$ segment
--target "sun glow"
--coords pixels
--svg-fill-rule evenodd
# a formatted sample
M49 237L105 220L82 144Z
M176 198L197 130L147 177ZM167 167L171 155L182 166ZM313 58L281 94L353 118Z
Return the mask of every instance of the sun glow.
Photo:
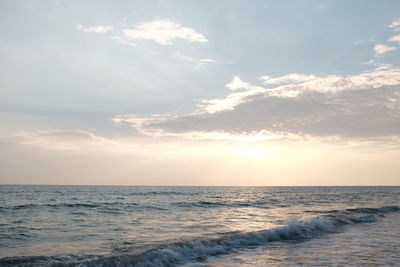
M240 146L235 146L233 149L233 154L234 152L235 156L251 158L270 158L273 156L272 151L264 146L250 145L238 145Z

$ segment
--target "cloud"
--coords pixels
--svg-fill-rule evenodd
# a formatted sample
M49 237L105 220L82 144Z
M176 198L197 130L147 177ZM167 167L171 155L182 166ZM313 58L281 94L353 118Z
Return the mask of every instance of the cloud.
M70 151L85 150L90 150L96 147L99 149L101 148L105 148L104 144L109 144L108 140L102 137L97 136L91 132L85 131L71 131L49 130L44 130L42 131L38 131L30 132L24 131L18 132L15 136L19 139L22 144L35 146L43 149L56 150Z
M82 154L96 156L94 155L109 155L140 156L141 160L151 155L152 160L167 157L193 156L193 152L209 156L210 148L214 149L218 147L218 144L214 142L208 144L212 146L198 147L196 142L187 139L173 140L169 138L163 140L163 142L154 142L154 139L150 139L145 137L125 138L113 138L100 136L88 131L76 130L41 130L37 131L21 131L13 134L5 135L0 135L0 145L5 143L10 145L17 144L38 148L43 150L56 151L73 154L72 155ZM116 123L119 120L115 119Z
M394 36L393 36L387 41L392 42L400 42L400 35L396 35Z
M148 150L145 142L138 142L138 140L130 139L113 139L100 136L89 131L77 130L71 130L67 131L63 130L41 130L37 131L20 131L8 137L16 139L18 143L32 146L46 150L50 150L85 153L114 153L133 154L142 153Z
M292 138L308 137L313 138L352 138L359 139L378 138L391 136L399 141L400 131L400 69L389 66L385 66L355 75L342 76L336 75L316 76L302 82L296 81L292 83L271 88L266 88L241 81L239 77L235 77L228 85L233 88L239 88L241 83L247 91L233 92L229 93L225 98L205 100L201 104L201 110L186 115L174 116L155 115L147 118L140 118L133 115L123 115L115 117L115 121L129 123L143 133L152 136L162 136L167 135L194 138L246 139L246 137L255 139ZM286 75L279 78L285 79Z
M381 44L377 44L374 48L374 51L376 55L381 55L388 52L396 49L396 47L389 46Z
M173 54L173 57L182 60L192 63L195 63L194 66L199 68L203 67L212 63L216 63L217 61L213 59L209 58L197 58L191 57L184 55L179 52L177 52Z
M250 89L251 87L250 83L244 82L237 76L234 76L231 82L226 85L227 88L233 91L235 90L242 89Z
M184 27L177 23L169 20L155 20L153 21L140 23L135 25L132 29L123 29L122 31L125 39L137 39L150 40L160 44L165 45L172 44L174 39L183 39L192 42L196 42L203 43L208 42L204 35L188 27Z
M386 53L394 50L398 48L399 47L380 44L376 44L374 47L375 56L377 56L382 55ZM392 29L394 31L400 31L400 19L395 19L397 20L393 20L391 24L388 27ZM388 42L400 42L400 35L395 35L388 39Z
M213 59L207 58L203 59L198 60L201 62L208 63L216 63L217 61Z
M78 24L74 27L79 31L104 34L112 32L113 34L110 38L123 44L133 46L137 46L137 44L132 42L132 40L150 40L162 45L172 45L175 39L181 39L193 42L206 43L208 41L204 35L188 27L184 27L177 23L170 20L165 19L163 20L155 20L147 22L138 23L132 28L120 29L117 31L113 26L105 25L101 25L85 28L80 24ZM185 59L189 61L197 61L198 65L216 62L211 58L197 59L186 57Z
M269 84L273 85L289 83L298 83L308 81L316 78L316 76L312 75L307 75L295 73L291 74L285 75L284 76L276 78L273 78L269 76L263 76L261 79L263 80L264 84Z
M387 85L393 85L398 84L399 76L398 69L394 69L389 65L383 65L374 71L353 75L345 76L333 75L321 76L301 83L295 82L291 84L283 85L268 89L255 85L253 85L245 82L247 91L231 93L222 99L203 100L201 105L205 111L210 113L232 109L237 105L251 100L258 95L275 96L284 98L287 97L295 97L304 92L309 91L315 91L324 93L355 89L370 88L375 88Z
M391 24L390 23L389 28L393 29L393 31L400 31L400 18L398 19L393 20Z
M103 25L95 26L87 28L85 28L81 25L79 23L76 27L77 30L82 31L96 33L106 33L114 29L114 27L106 25L105 26Z

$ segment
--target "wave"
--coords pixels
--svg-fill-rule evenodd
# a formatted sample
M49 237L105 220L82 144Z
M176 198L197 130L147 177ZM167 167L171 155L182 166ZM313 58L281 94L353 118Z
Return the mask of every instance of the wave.
M120 202L94 202L92 203L65 203L45 204L24 204L12 206L4 207L0 207L5 210L6 209L16 210L21 209L29 209L46 207L57 208L62 208L66 207L69 208L73 208L77 207L77 208L81 207L86 208L95 208L106 205L109 205L124 204ZM133 205L137 205L134 203L129 203L129 204Z
M222 237L214 238L207 238L176 242L159 245L141 253L116 256L80 256L68 255L64 256L10 257L0 259L0 266L13 266L18 265L29 266L36 266L40 265L49 266L73 266L77 265L90 267L99 266L172 266L195 261L202 261L209 257L224 254L228 254L241 249L267 245L272 242L280 241L284 242L290 240L305 240L323 235L336 233L345 225L355 225L365 223L371 223L376 221L386 213L399 212L400 206L386 206L378 208L361 208L330 211L329 214L301 222L295 221L291 221L285 226L261 231L241 233L234 233Z
M396 212L400 211L400 207L399 206L395 206L391 205L393 206L385 206L377 208L352 208L341 210L326 210L322 211L318 210L313 210L307 211L305 212L316 213L335 214L343 214L362 213L370 214L387 213Z
M265 202L260 201L252 202L217 202L203 201L200 201L196 202L179 202L173 203L173 205L181 207L192 208L205 208L226 207L235 207L233 208L249 207L258 208L269 209L270 207L264 205L268 202Z
M149 192L130 192L129 195L136 195L140 196L145 195L186 195L190 194L191 195L195 194L196 195L200 193L198 192L187 192L181 191L183 192L177 191L151 191Z
M101 212L108 211L109 209L115 212L119 210L124 211L143 209L167 210L166 208L150 205L142 205L132 202L90 202L86 203L61 203L47 204L49 203L43 204L25 204L10 206L6 206L0 207L0 212L10 211L17 210L23 210L28 209L26 210L49 208L61 209L66 208L81 208L92 209Z
M149 205L141 205L137 203L133 202L121 202L117 201L115 202L68 202L56 203L28 204L24 204L9 206L0 206L0 212L4 212L10 210L36 209L45 208L111 208L115 211L114 209L126 209L128 210L133 208L140 209L145 209L168 210L164 207L160 207ZM267 204L271 204L271 201L264 201L242 202L223 202L201 201L195 202L176 202L171 205L180 207L189 208L204 208L227 207L239 208L244 207L249 207L267 209L272 208ZM178 192L149 192L145 194L167 194L181 194ZM140 193L131 193L134 194L142 194Z

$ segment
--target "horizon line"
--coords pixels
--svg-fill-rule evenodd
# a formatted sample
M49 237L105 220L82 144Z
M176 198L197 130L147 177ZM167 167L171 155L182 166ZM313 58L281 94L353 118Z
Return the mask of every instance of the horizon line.
M127 185L119 184L121 185L115 184L116 185L110 184L23 184L25 183L18 184L4 183L0 183L0 186L5 186L9 185L16 186L108 186L113 187L111 186L120 187L400 187L400 185Z

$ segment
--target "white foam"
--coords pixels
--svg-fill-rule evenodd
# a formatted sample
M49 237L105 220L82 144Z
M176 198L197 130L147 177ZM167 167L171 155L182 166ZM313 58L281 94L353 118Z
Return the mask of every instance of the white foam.
M82 262L79 266L136 266L169 266L179 264L186 264L197 261L206 259L207 257L230 253L237 250L258 246L267 245L269 242L310 238L319 235L335 232L335 223L329 219L316 218L311 220L302 222L292 221L286 226L264 231L237 234L221 238L194 240L187 242L179 242L170 244L160 248L149 251L139 255L99 259ZM186 265L189 266L200 266L198 265Z

